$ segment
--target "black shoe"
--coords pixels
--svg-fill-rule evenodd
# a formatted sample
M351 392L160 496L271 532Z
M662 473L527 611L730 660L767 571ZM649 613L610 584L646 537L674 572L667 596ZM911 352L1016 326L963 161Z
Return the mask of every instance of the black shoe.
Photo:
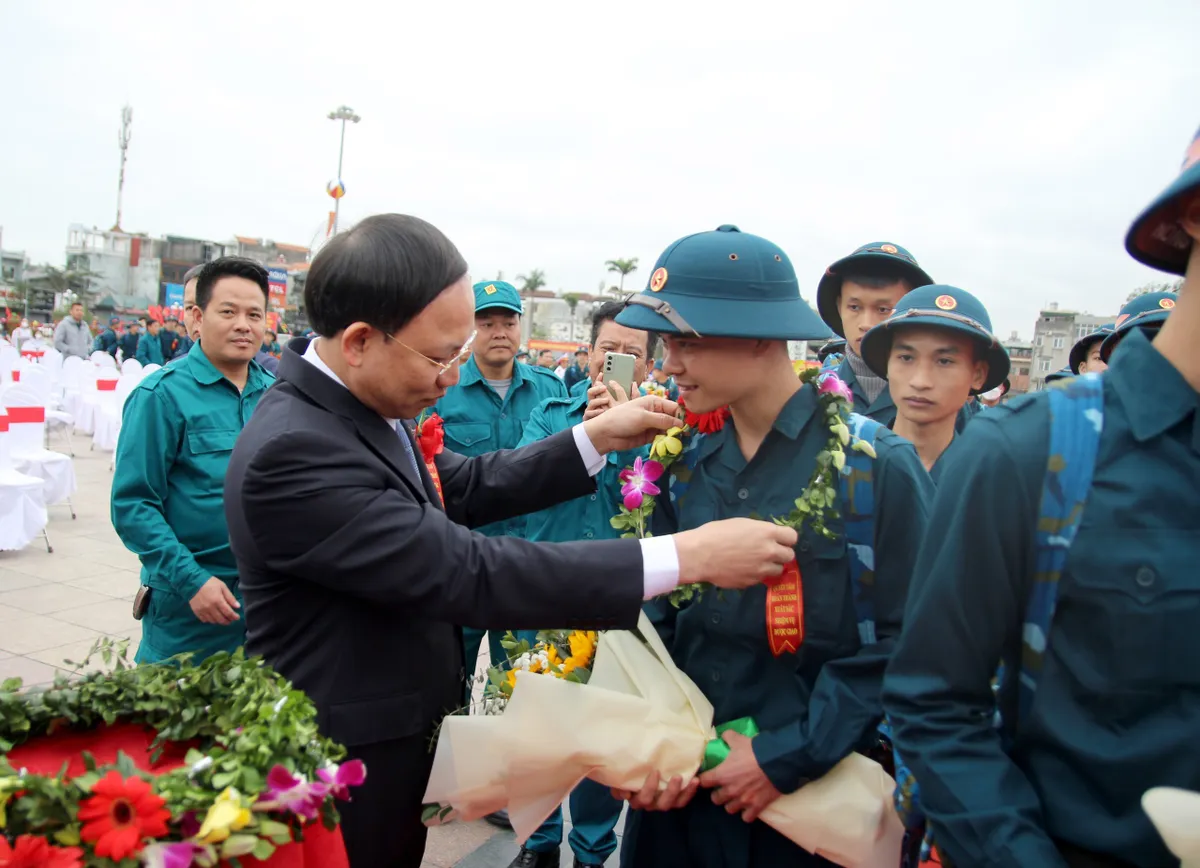
M560 868L560 851L557 847L552 850L544 852L538 852L522 848L516 857L507 868Z
M512 829L512 827L507 810L503 809L484 816L485 821L494 826L505 829Z
M576 856L573 863L573 868L603 868L603 865L596 863L589 863L583 862Z

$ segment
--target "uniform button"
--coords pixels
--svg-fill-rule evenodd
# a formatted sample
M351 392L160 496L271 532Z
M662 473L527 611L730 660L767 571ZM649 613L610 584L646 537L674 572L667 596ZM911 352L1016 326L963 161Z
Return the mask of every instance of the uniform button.
M592 494L591 496L590 494L590 500L594 502L595 501L597 500L597 496L596 494Z
M711 623L715 625L721 623L721 617L720 613L713 612L710 617Z
M721 674L719 670L714 669L711 674L711 680L714 682L720 682L721 678Z
M499 418L502 420L506 418L506 414L505 413L501 413Z
M806 540L802 540L799 544L799 548L801 552L808 552L810 548L810 543Z
M585 538L589 539L593 539L594 535L592 531L589 530L585 532Z
M745 500L749 497L750 493L747 488L741 488L737 493L738 499Z
M1140 567L1135 576L1135 580L1138 586L1145 588L1149 588L1154 584L1156 577L1155 573L1150 567Z

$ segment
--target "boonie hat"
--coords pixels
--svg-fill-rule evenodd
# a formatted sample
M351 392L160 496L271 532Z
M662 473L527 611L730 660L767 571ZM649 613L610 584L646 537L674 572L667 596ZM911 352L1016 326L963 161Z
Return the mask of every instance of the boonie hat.
M1112 333L1105 338L1101 346L1101 359L1107 362L1115 348L1129 331L1138 327L1149 335L1155 334L1175 307L1177 296L1174 292L1149 292L1136 297L1123 306L1114 326Z
M1113 332L1114 324L1106 324L1099 327L1095 332L1080 339L1073 346L1069 355L1069 370L1078 375L1081 364L1086 360L1092 346L1096 343L1102 341Z
M1126 236L1126 249L1132 257L1145 265L1171 273L1182 275L1185 271L1193 240L1181 227L1179 221L1184 215L1184 209L1192 198L1200 189L1200 129L1185 152L1179 175L1134 221Z

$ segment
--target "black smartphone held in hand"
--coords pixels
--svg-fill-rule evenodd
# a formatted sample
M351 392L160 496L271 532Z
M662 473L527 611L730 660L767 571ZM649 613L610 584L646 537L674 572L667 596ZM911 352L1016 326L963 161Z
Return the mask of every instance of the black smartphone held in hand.
M603 379L613 397L618 397L613 391L611 384L614 380L627 390L632 389L634 384L634 369L636 360L633 355L607 352L604 359ZM632 394L627 397L633 398Z

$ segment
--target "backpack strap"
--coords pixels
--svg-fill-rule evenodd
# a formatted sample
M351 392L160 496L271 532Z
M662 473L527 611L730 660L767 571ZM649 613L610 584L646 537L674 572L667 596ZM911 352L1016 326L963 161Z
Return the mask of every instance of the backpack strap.
M1036 557L1035 572L1022 632L1021 663L1019 681L1019 719L1027 718L1032 706L1045 658L1062 575L1072 543L1078 531L1093 477L1103 425L1103 385L1099 373L1074 377L1049 390L1050 426L1048 461L1043 483L1036 534Z
M877 641L874 609L871 592L874 581L874 525L873 460L865 454L851 449L846 451L846 460L839 481L839 492L848 551L851 584L854 594L856 617L861 644L865 646ZM860 439L873 446L879 430L886 426L868 417L852 413L847 421L853 438Z

